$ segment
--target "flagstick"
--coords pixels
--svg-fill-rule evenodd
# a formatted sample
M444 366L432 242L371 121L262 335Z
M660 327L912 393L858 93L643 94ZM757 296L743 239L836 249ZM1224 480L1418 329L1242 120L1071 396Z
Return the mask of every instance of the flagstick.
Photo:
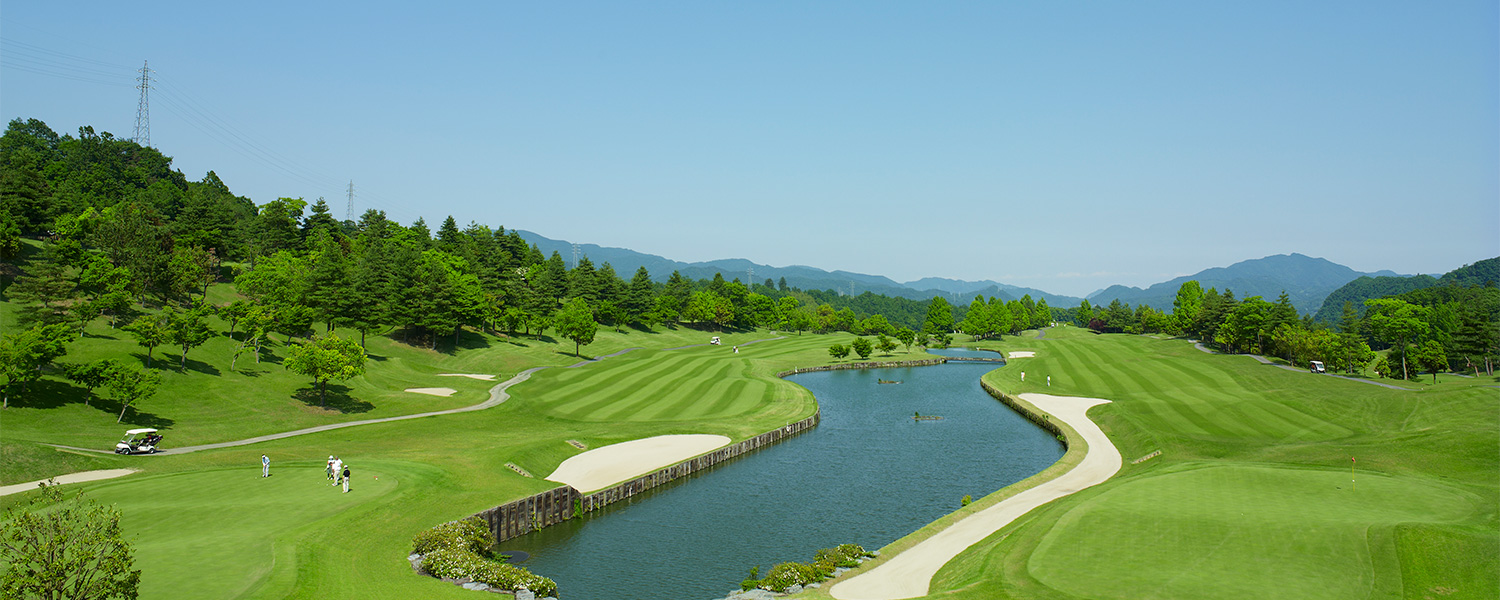
M1355 490L1355 467L1356 459L1351 456L1351 491Z

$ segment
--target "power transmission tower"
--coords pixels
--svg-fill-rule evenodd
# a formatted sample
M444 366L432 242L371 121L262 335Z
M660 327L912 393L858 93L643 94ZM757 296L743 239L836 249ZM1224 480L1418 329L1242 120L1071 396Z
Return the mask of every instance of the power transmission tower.
M347 189L347 197L346 220L352 222L354 221L354 216L355 212L354 205L354 187L351 179Z
M746 282L747 286L754 284L754 275L753 266L747 267L747 278Z
M573 267L574 269L578 268L580 256L580 251L579 246L576 242L572 244L573 260Z
M148 67L148 61L143 61L143 66L139 71L140 75L137 79L140 93L134 132L133 141L145 147L150 147L149 98L150 83L155 80L150 78L151 71Z

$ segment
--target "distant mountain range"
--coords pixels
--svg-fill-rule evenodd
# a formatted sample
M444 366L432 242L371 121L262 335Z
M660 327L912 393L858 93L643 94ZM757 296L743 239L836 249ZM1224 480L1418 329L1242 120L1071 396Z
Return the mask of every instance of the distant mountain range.
M579 243L578 252L598 265L608 262L622 278L628 278L643 265L655 281L665 281L674 270L691 279L711 279L715 274L748 283L786 280L788 285L806 290L835 290L852 296L867 292L922 301L940 295L955 303L966 304L976 295L1012 300L1029 294L1034 300L1045 299L1051 307L1076 307L1082 299L990 280L970 281L931 277L900 283L883 276L840 271L830 271L802 265L780 267L758 264L745 259L726 259L688 263L626 249ZM1315 314L1333 292L1361 278L1407 278L1388 269L1366 274L1324 259L1293 253L1243 261L1224 267L1217 267L1142 288L1116 285L1091 293L1088 298L1093 305L1106 305L1116 299L1134 306L1144 304L1169 312L1182 282L1196 279L1204 289L1232 290L1237 298L1257 296L1274 302L1284 290L1301 314ZM547 255L557 252L572 265L573 243L549 238L529 231L518 230L519 235ZM1493 258L1460 271L1482 273L1475 278L1491 277L1495 268ZM1340 297L1357 298L1373 286L1366 285L1343 292ZM1412 284L1390 286L1410 289Z
M726 259L688 263L626 249L579 243L579 255L586 256L597 266L608 262L622 278L628 279L640 267L644 266L655 281L665 281L674 270L691 279L710 279L717 273L728 279L738 279L743 282L763 282L768 279L775 283L784 277L789 286L805 289L832 290L856 296L867 291L888 296L922 300L938 296L966 304L976 295L993 296L1009 301L1030 294L1033 299L1046 299L1049 305L1060 307L1077 306L1081 298L1053 294L1037 289L1009 285L989 280L976 282L936 278L927 278L902 284L883 276L837 271L830 271L799 265L780 267L758 264L745 259ZM547 255L557 252L572 266L573 244L569 241L552 239L526 230L517 230L519 235Z
M1359 272L1327 260L1294 253L1243 261L1229 266L1212 268L1190 275L1155 284L1145 289L1118 285L1112 286L1089 296L1090 303L1097 305L1107 304L1116 299L1134 306L1144 303L1160 310L1170 311L1181 284L1189 280L1197 280L1203 289L1232 290L1238 300L1257 295L1273 303L1284 290L1299 313L1308 314L1316 312L1330 293L1353 280L1363 277L1400 277L1396 273L1386 270L1370 273Z

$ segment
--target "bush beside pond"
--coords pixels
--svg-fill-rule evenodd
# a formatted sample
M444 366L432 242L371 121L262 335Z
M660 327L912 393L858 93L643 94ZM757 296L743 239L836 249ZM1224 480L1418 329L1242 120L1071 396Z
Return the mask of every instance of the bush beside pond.
M477 517L438 525L422 532L413 538L413 552L422 555L420 566L422 571L439 578L467 579L505 590L529 589L539 597L555 596L557 584L551 579L534 574L524 568L505 563L503 558L494 554L487 525Z
M811 563L785 562L773 566L766 577L757 581L748 580L743 584L752 584L761 588L776 592L784 592L792 586L805 586L810 583L820 582L832 576L837 568L854 568L865 558L876 556L856 544L844 544L834 548L822 549L816 552Z

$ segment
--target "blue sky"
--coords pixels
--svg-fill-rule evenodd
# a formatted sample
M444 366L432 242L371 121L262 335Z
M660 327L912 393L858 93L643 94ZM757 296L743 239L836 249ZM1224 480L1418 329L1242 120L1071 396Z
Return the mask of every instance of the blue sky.
M87 124L124 138L132 134L138 95L130 80L145 59L156 72L151 107L151 140L192 180L213 168L235 192L261 203L279 197L326 198L342 216L347 182L355 182L357 212L373 207L406 224L420 216L435 225L446 216L693 261L735 257L778 266L798 264L884 275L902 282L927 276L995 280L1078 296L1114 283L1140 286L1240 260L1296 251L1363 270L1437 273L1500 253L1500 15L1494 1L1434 3L1343 2L961 3L452 3L431 8L408 3L6 2L0 22L0 117L40 118L62 134Z

